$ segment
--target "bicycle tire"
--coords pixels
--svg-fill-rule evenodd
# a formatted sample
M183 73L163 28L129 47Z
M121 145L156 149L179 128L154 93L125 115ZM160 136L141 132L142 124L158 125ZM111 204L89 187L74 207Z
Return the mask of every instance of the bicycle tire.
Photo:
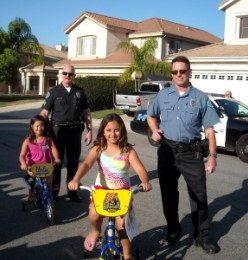
M47 197L46 199L45 197L45 201L46 209L45 209L47 220L49 224L49 225L53 225L54 223L54 217L55 219L54 213L55 209L54 211L54 205L51 199Z
M106 251L103 257L104 258L99 258L99 260L117 260L118 259L116 255L113 255L110 251ZM121 259L123 258L118 258Z
M40 209L41 207L41 205L39 193L36 189L35 192L35 196L34 205L35 209Z

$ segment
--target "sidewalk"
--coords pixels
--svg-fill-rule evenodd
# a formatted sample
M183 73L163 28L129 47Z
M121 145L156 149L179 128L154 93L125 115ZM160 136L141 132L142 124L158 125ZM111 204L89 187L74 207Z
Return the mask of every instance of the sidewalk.
M28 119L29 118L30 118L34 115L34 111L31 111L37 109L37 113L38 113L40 108L41 108L43 101L35 101L37 102L19 104L3 107L0 108L0 114L3 113L5 113L14 112L15 114L22 113L22 116ZM132 117L125 115L121 115L122 119L123 119L128 132L132 132L130 128L130 122L132 119ZM101 120L102 119L94 119L94 117L92 121L93 127L98 128L100 124Z

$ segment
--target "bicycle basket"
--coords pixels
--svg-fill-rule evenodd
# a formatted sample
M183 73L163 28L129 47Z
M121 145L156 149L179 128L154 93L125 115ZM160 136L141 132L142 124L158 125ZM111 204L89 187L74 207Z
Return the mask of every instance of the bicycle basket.
M112 217L114 217L124 215L127 213L129 208L132 195L131 191L126 189L114 190L101 189L97 189L92 191L92 195L95 207L97 213L103 216Z
M54 167L53 166L51 163L42 163L40 164L34 164L31 166L31 170L34 175L34 176L39 177L41 178L50 176L53 172Z

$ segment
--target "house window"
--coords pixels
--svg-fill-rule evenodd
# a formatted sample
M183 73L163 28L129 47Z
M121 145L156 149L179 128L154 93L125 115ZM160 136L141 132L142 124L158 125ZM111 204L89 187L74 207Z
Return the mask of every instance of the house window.
M225 78L225 76L223 75L219 75L219 80L224 80Z
M181 43L179 41L171 40L169 42L169 54L177 53L183 50L181 48Z
M202 79L208 79L208 75L202 75Z
M194 75L195 80L196 79L200 79L200 75Z
M96 53L96 36L84 36L86 37L79 38L78 41L78 55L81 56L86 56L95 55Z
M211 75L210 78L211 80L215 80L216 79L216 75Z
M248 76L246 76L245 80L248 81Z
M243 76L237 76L236 80L240 80L239 81L243 80Z
M240 38L248 38L248 17L241 17L240 20Z
M38 90L39 84L39 78L37 77L30 77L29 86L29 90L36 91Z
M233 80L234 77L232 76L227 76L227 80Z

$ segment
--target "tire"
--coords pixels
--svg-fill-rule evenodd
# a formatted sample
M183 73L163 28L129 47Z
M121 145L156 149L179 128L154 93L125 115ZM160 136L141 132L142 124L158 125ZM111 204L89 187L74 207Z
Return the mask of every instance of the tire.
M244 135L240 137L236 143L236 153L240 160L244 162L244 163L248 163L248 134L244 134Z
M35 192L35 198L34 205L35 209L40 209L41 207L41 205L39 193L36 189Z
M140 260L140 255L139 248L133 248L132 251L132 255L135 260Z
M26 204L27 203L23 202L21 204L21 210L24 212L26 209Z
M51 199L49 198L45 198L45 201L46 209L45 209L47 220L49 224L49 225L53 225L54 223L54 217L55 219L54 213L55 209L54 211L54 205Z
M148 140L151 145L155 147L159 147L160 144L159 143L154 141L151 136L152 134L152 133L149 127L148 126L147 134Z
M111 253L112 252L106 251L106 253L104 255L103 259L106 260L116 260L117 259L116 256Z

